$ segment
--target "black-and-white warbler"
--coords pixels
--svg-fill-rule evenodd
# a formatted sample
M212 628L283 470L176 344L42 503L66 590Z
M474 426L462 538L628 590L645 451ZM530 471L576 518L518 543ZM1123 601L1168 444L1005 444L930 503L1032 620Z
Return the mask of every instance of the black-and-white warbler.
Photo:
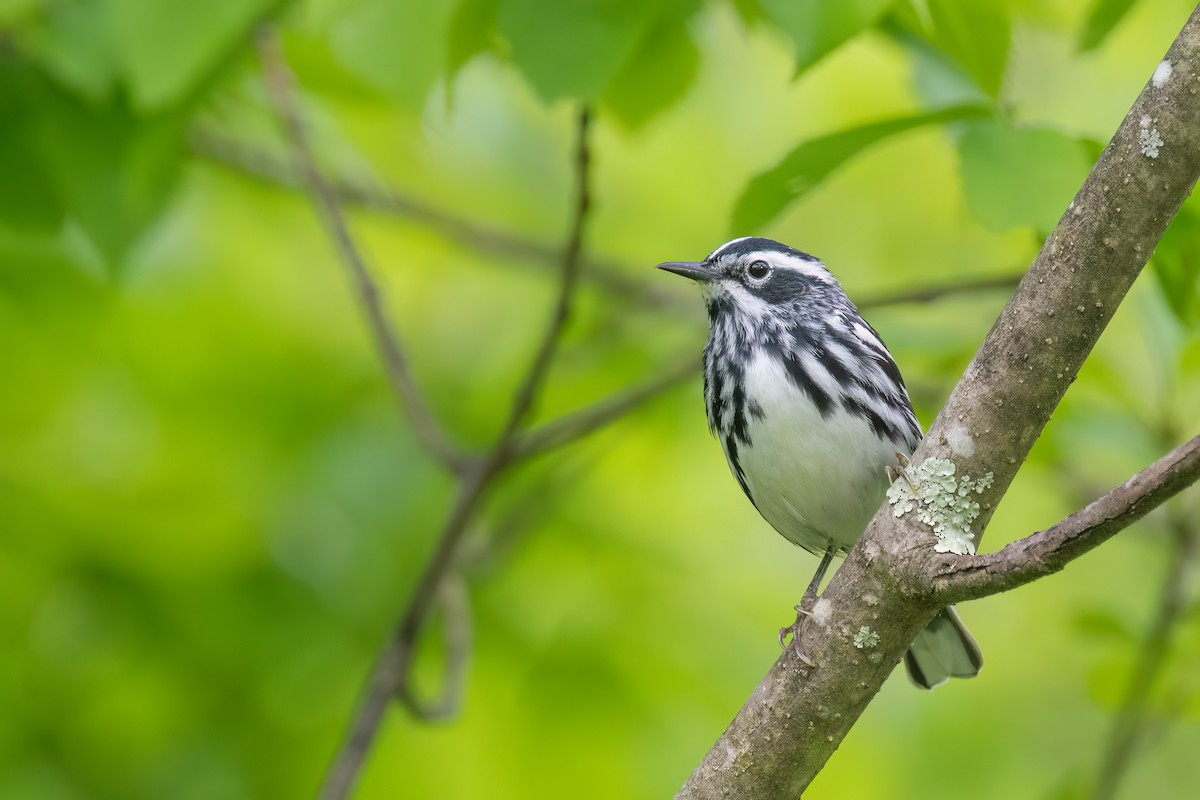
M723 245L701 262L667 262L658 267L691 279L701 286L710 321L710 334L704 350L704 391L710 428L719 438L734 477L763 517L788 540L823 558L805 596L811 601L834 554L849 552L881 503L887 488L886 467L913 453L922 435L900 372L879 335L863 319L831 273L817 258L766 238L740 238ZM905 659L910 677L919 686L930 689L951 677L972 677L983 664L979 648L950 607L939 614L914 642Z

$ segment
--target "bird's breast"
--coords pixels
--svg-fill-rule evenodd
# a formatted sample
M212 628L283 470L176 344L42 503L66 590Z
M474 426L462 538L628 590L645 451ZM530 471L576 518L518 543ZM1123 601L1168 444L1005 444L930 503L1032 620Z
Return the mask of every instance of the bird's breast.
M885 467L896 460L896 445L879 437L863 417L846 411L839 403L825 404L824 411L798 386L778 358L767 352L753 352L739 380L745 408L754 412L744 414L744 439L739 442L726 435L721 437L730 464L763 517L787 539L817 553L826 549L831 542L839 549L848 550L858 538L882 500L886 489ZM815 363L802 364L812 382L830 397L839 397L839 389L832 377Z

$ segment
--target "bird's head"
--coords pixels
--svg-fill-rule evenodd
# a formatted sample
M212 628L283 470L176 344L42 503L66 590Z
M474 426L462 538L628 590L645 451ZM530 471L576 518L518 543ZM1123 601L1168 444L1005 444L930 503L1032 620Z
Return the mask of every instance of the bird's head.
M658 268L692 279L700 285L707 304L710 318L714 320L726 313L759 319L814 311L847 302L837 281L817 258L770 239L745 236L722 245L700 262L668 262L659 264Z

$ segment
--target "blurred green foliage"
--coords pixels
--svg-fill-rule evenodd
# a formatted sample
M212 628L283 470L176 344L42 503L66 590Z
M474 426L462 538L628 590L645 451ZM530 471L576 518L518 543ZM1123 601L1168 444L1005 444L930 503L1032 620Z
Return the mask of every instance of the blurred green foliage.
M597 207L588 225L588 253L616 264L631 285L687 294L648 268L660 260L700 257L735 232L770 235L823 256L854 297L1022 269L1192 8L1183 0L912 2L400 0L0 0L0 636L0 798L250 798L311 796L344 731L370 663L430 551L453 486L420 452L396 411L343 274L303 194L247 171L285 154L253 58L253 27L268 20L279 27L326 170L368 184L393 186L426 207L553 247L565 236L572 107L595 102ZM775 637L813 564L755 516L706 433L697 382L663 396L594 438L528 465L506 480L471 537L508 543L469 574L477 640L464 707L453 723L426 726L393 710L364 776L361 797L664 797L680 785L776 655ZM1151 614L1170 548L1156 516L1045 582L962 608L988 659L981 678L920 695L899 677L888 683L808 797L1084 797ZM1051 523L1196 431L1200 394L1198 211L1189 203L1085 368L1001 508L983 544L990 549ZM494 434L549 311L551 273L524 257L483 256L470 236L445 236L413 217L360 208L352 221L438 415L459 442L477 446ZM698 358L704 321L673 303L655 308L587 282L537 417L547 421L683 359ZM922 421L930 422L1006 298L994 291L871 313L905 371ZM1127 796L1188 797L1200 740L1200 616L1194 603L1177 629ZM416 675L423 687L437 683L436 633ZM1195 526L1196 492L1176 502Z

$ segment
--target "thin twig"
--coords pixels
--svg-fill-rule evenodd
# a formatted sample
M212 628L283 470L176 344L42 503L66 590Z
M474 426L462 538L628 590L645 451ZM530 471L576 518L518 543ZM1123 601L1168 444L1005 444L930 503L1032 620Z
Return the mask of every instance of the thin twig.
M590 204L590 154L588 140L589 114L586 108L579 114L575 163L577 190L569 238L562 259L560 288L547 329L529 369L518 390L505 425L487 456L464 471L458 496L429 561L400 620L371 677L348 738L334 761L320 795L327 800L340 800L350 793L380 726L390 699L398 695L411 695L407 682L417 639L436 602L441 583L453 567L466 530L491 484L513 460L518 430L532 408L549 369L571 309L573 292L577 283L584 230Z
M291 74L272 29L265 26L258 31L257 43L268 95L287 133L296 170L343 262L348 271L366 315L370 333L381 356L390 385L422 448L439 462L456 471L461 468L461 458L430 410L410 370L408 359L384 312L379 290L361 252L351 235L336 192L317 167L308 139L308 133L296 100Z
M464 543L456 563L464 575L477 576L494 568L517 546L521 539L537 527L537 523L553 516L557 498L557 487L574 484L581 468L579 459L559 458L551 470L539 470L532 481L522 485L518 491L510 493L506 510L490 512L485 525L482 519L475 529L482 535Z
M865 309L907 304L925 304L956 295L980 293L1001 290L1010 290L1017 286L1024 272L995 276L975 276L964 278L958 281L877 295L858 300L855 304L861 309Z
M441 582L452 561L455 547L460 540L483 495L486 485L478 471L472 471L463 481L450 515L438 538L437 551L426 567L410 601L372 673L350 732L327 775L320 796L326 800L340 800L349 796L378 730L389 703L397 695L409 672L416 642L425 621L435 605Z
M561 248L499 230L442 210L421 199L378 181L336 176L329 179L331 191L343 205L410 220L438 232L448 240L461 243L482 254L509 262L518 267L561 267ZM270 184L287 188L304 188L301 177L289 162L264 147L201 127L191 132L189 142L192 152L204 159ZM632 305L693 317L699 315L699 308L693 299L662 284L635 277L637 268L593 256L583 261L583 273L588 280Z
M508 419L499 437L494 450L495 469L504 464L511 456L517 431L531 410L543 384L551 362L559 346L562 332L570 313L575 289L579 276L584 228L591 204L590 181L590 151L588 141L590 113L585 106L579 115L575 159L578 186L570 233L563 257L559 291L551 317L537 353L524 381L517 390Z
M627 414L668 390L696 376L699 371L699 359L695 356L684 359L676 359L673 367L659 376L644 383L608 397L592 405L566 415L532 430L520 437L514 448L514 457L527 458L564 447L588 436Z
M931 562L931 583L940 597L950 604L1006 591L1062 569L1069 562L1104 542L1200 478L1200 435L1176 448L1127 481L1050 528L1012 543L998 551L981 556L964 556L941 554Z
M1186 612L1188 601L1187 578L1200 551L1200 537L1192 520L1175 508L1169 523L1172 543L1155 617L1149 632L1139 648L1137 662L1132 673L1100 763L1100 771L1092 796L1093 800L1110 800L1114 797L1142 738L1151 692L1166 663L1169 647L1176 628Z
M439 209L420 199L381 182L335 176L327 179L331 191L342 205L412 220L438 232L449 240L463 243L480 253L508 261L519 266L543 265L556 266L562 254L556 247L492 228ZM191 150L199 157L270 184L290 188L304 188L302 178L288 161L265 148L209 129L192 130L189 139ZM696 317L700 306L684 293L661 287L653 282L634 277L636 268L613 261L592 257L585 260L583 273L591 281L632 305ZM955 295L978 293L1013 288L1022 276L1018 274L966 278L959 281L909 290L867 296L856 303L860 309L907 304L924 304Z
M466 581L462 574L452 570L442 579L438 600L444 618L445 654L442 689L437 699L433 701L424 700L418 697L414 688L406 681L397 691L397 696L407 709L417 718L429 721L443 719L456 713L460 705L467 674L467 668L472 649L472 633L469 594Z

